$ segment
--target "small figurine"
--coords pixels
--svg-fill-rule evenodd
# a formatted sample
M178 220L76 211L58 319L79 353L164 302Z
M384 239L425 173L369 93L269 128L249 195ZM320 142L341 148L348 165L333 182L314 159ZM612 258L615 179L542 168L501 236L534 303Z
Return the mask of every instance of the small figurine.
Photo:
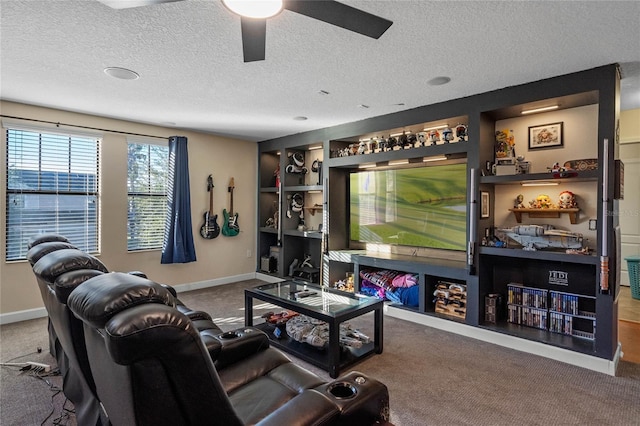
M367 143L367 148L365 153L373 153L376 151L377 145L377 140L373 138L371 138Z
M408 147L411 148L415 147L415 146L417 143L417 138L415 134L411 133L410 132L407 136L408 142Z
M456 133L456 135L458 138L458 142L467 140L466 139L467 133L467 126L463 124L458 124L455 129Z
M426 146L426 142L427 136L425 132L419 132L417 135L417 141L414 146L415 147L417 148L422 146Z
M357 150L357 154L360 155L364 154L366 151L367 145L365 141L360 141Z
M445 143L449 143L454 139L452 130L448 127L445 127L442 131L442 138L444 142Z
M429 135L429 140L431 143L431 145L436 145L437 143L440 139L440 135L437 129L433 129L429 132L428 137Z
M563 191L559 194L559 202L558 207L562 209L571 208L575 208L577 207L577 203L575 199L575 195L570 191L567 190Z
M544 209L555 208L555 206L551 201L550 197L548 195L544 194L540 194L533 200L529 203L531 208Z
M524 198L523 194L519 194L516 198L515 201L514 208L518 209L525 208L524 203Z
M387 141L386 147L386 151L390 151L395 150L395 149L398 144L397 138L395 137L390 136Z
M567 168L560 166L560 163L556 162L556 164L555 162L551 168L547 167L548 171L553 174L553 177L556 178L572 177L577 176L577 172Z
M410 147L409 144L408 136L404 133L398 137L398 145L403 149L409 148Z
M565 171L565 168L560 166L560 164L559 162L555 162L551 167L547 167L548 171L552 173L560 173Z
M518 155L516 159L516 174L525 174L529 173L530 166L530 162L526 161L525 162L525 157L521 155Z

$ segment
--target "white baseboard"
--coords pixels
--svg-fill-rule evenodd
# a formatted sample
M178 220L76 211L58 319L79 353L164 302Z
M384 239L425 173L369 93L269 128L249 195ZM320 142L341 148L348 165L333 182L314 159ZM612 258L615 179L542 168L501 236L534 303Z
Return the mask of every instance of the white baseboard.
M285 281L285 279L276 277L271 275L265 274L258 272L256 272L256 274L255 278L270 283L275 283Z
M457 334L520 351L537 355L606 374L615 376L618 363L621 356L621 347L619 343L613 361L541 343L464 324L389 306L385 306L385 314L391 317L397 318Z
M30 320L40 318L47 317L47 312L45 308L41 307L42 308L37 308L25 310L6 313L0 314L0 325L8 324L18 322Z
M173 286L178 293L206 288L227 284L250 279L260 279L269 282L278 282L283 280L271 276L254 272L249 273L203 281L190 283L180 284ZM0 325L35 319L40 318L47 317L47 313L45 307L5 313L0 314Z
M251 279L255 279L257 274L254 272L249 273L225 277L197 282L173 285L173 287L176 291L178 293L213 287L217 286Z

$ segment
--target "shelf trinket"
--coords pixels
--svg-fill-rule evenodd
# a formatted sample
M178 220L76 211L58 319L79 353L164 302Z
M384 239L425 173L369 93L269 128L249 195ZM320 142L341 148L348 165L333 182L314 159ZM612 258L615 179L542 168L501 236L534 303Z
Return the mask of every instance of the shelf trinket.
M570 191L566 190L559 193L559 199L558 206L560 209L577 208L578 206L576 200L575 194Z

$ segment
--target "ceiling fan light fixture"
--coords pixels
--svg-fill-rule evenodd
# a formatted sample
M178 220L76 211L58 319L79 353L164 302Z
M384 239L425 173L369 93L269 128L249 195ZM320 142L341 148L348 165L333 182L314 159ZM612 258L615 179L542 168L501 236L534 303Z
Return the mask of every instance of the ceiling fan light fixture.
M262 19L273 17L282 11L283 7L283 0L222 0L222 3L232 12L240 16L249 18Z

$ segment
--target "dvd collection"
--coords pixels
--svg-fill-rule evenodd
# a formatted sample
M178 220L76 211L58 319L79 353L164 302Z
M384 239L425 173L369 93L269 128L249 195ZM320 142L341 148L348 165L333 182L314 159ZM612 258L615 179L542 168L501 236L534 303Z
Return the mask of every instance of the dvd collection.
M508 296L507 301L507 322L542 329L557 333L575 336L593 340L595 336L595 313L579 310L580 296L576 295L542 289L526 287L516 283L509 283L507 287Z

